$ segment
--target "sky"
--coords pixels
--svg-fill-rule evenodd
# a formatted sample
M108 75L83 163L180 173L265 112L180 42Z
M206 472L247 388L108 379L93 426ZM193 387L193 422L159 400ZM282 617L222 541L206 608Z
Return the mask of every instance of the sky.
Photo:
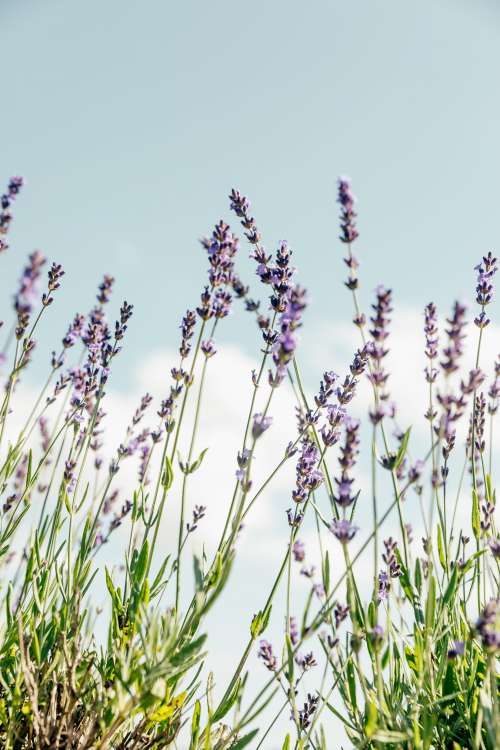
M1 0L0 33L4 61L1 183L15 173L26 177L26 187L16 203L9 251L1 259L2 318L7 319L11 297L28 253L37 248L64 266L66 274L45 328L27 388L35 388L45 373L47 346L55 348L74 312L89 310L103 272L116 276L115 306L124 298L135 305L124 348L112 375L110 400L117 416L108 432L117 441L124 421L146 388L162 398L179 341L179 321L186 308L195 306L205 282L207 263L199 241L221 217L239 227L229 210L228 192L235 186L248 196L266 247L272 251L283 238L290 242L299 280L309 291L310 301L302 334L304 368L309 389L315 388L323 369L346 370L355 343L348 325L352 314L338 234L336 176L350 174L358 200L361 297L366 310L376 285L382 282L395 290L393 361L402 365L393 389L400 398L404 425L423 418L411 410L421 391L421 310L433 299L443 319L455 298L472 300L475 282L474 267L488 250L498 248L498 211L500 99L496 94L500 69L500 9L494 0L350 0L228 2L160 1ZM216 486L225 498L233 478L234 441L239 439L248 394L241 395L261 347L251 318L239 308L219 329L220 358L208 387L209 410L201 428L200 447L217 446L206 458L207 479L194 484L194 500L203 500L205 486ZM229 595L230 614L211 623L224 637L212 643L224 666L247 636L238 630L240 607L259 609L262 597L260 585L282 537L290 476L279 480L252 521ZM269 446L279 454L293 423L293 396L286 389L275 407L275 439ZM242 241L238 269L257 297L261 295L246 244ZM499 327L492 327L486 349L490 364L500 343ZM269 470L273 456L263 451L259 472ZM207 530L216 539L218 525L208 518Z
M67 274L58 307L61 318L87 306L102 272L117 276L117 296L134 302L136 312L127 350L113 378L118 387L130 385L135 361L154 348L177 344L176 323L186 307L196 305L207 267L198 240L221 218L229 219L227 193L235 186L249 197L266 246L272 250L282 238L290 242L301 281L310 291L309 329L321 321L346 319L345 296L339 283L344 273L337 233L336 177L349 174L359 201L359 254L367 299L377 282L393 286L396 302L421 306L431 299L448 307L453 296L470 293L473 265L497 242L500 100L495 96L500 60L498 5L494 2L371 0L301 2L276 0L248 5L225 2L96 2L2 0L0 14L5 71L1 88L8 113L1 123L4 183L11 174L24 174L28 184L16 208L12 251L3 260L2 284L7 298L27 253L36 247L64 265ZM240 315L229 321L221 335L251 352L255 342L253 327ZM245 247L240 256L241 273L254 289L256 281Z

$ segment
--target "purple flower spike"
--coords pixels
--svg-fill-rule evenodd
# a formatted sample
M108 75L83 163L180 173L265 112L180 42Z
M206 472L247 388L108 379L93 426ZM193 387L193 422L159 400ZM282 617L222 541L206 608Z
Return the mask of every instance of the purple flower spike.
M496 559L500 559L500 537L495 537L497 538L491 538L488 540L488 544L493 555Z
M355 479L350 476L351 471L355 465L359 449L359 431L360 421L352 418L344 418L345 432L345 439L344 444L341 448L341 454L339 458L339 463L341 467L341 476L335 478L337 489L337 495L333 497L337 503L342 507L349 507L357 498L359 493L353 493L352 488Z
M392 311L392 294L391 290L379 285L376 290L376 302L371 306L374 312L370 320L372 324L370 331L372 338L372 343L370 354L373 363L369 378L376 388L384 389L389 376L383 367L383 360L388 355L388 350L385 343L389 334L388 328L390 321L389 315ZM387 394L383 393L382 397L387 398Z
M330 529L334 535L342 544L346 544L353 539L358 529L358 527L354 525L349 521L345 519L341 520L334 519L331 524Z
M424 329L426 346L425 347L425 354L429 361L428 365L425 369L426 381L431 384L436 380L437 370L433 367L433 363L438 355L438 339L437 316L437 312L435 304L431 302L425 307L425 324Z
M466 307L457 301L454 305L452 317L446 320L448 327L446 331L448 342L447 346L443 350L444 359L440 364L446 376L450 375L458 370L459 366L459 360L463 352L463 342L465 338L465 331L466 322L465 317L466 311Z
M454 659L459 656L463 656L465 652L465 643L462 641L454 641L453 645L448 651L448 659Z
M295 562L303 562L305 558L305 547L302 541L297 539L293 545L292 551Z
M340 226L341 232L340 237L341 241L347 243L351 243L355 241L359 235L357 230L355 221L357 216L355 209L356 199L352 192L350 178L341 176L338 180L338 193L337 202L341 205Z
M215 227L210 237L201 239L201 243L207 252L209 263L209 282L212 287L231 286L234 276L234 257L238 251L239 243L237 238L231 231L229 226L222 219Z
M15 176L10 179L7 190L0 198L0 206L1 210L0 215L0 252L5 252L8 248L8 244L2 239L2 235L5 236L9 231L12 219L12 215L9 209L12 203L16 198L24 184L24 179L20 176Z
M274 672L276 670L278 663L277 657L274 655L273 650L272 644L266 640L261 640L259 644L259 649L258 656L263 662L267 669Z
M256 245L260 242L261 236L257 228L254 218L250 216L249 212L251 206L250 201L237 190L233 189L229 197L230 201L230 207L241 220L241 224L246 230L245 236L251 244Z
M191 350L191 342L194 332L194 327L196 323L196 315L194 311L188 310L182 320L181 325L181 329L182 335L180 349L179 351L182 358L188 357Z
M294 616L290 616L289 621L289 630L288 628L290 639L293 645L297 645L299 638L299 633L297 621Z
M202 342L201 345L201 349L207 359L215 355L217 351L215 347L213 339L209 339Z
M255 414L253 420L252 435L255 441L269 428L272 423L272 416L266 416L261 413Z
M481 313L475 319L475 324L480 328L486 327L490 322L484 311L484 307L492 302L493 296L493 286L491 282L493 276L498 269L497 260L490 251L488 255L483 257L482 262L474 268L478 273L476 291L476 301L482 308Z
M18 290L14 298L14 309L18 315L24 313L31 314L34 305L38 300L38 284L41 274L41 270L46 262L45 256L39 251L35 250L29 257L29 262L23 271Z

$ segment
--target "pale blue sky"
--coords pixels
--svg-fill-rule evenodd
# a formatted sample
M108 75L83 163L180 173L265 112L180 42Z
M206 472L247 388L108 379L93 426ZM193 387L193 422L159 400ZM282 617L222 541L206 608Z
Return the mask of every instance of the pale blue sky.
M25 175L29 184L17 205L11 252L3 260L3 295L11 286L28 251L38 246L67 268L66 289L59 302L58 326L78 308L86 309L102 271L118 276L117 294L135 302L137 314L127 349L114 378L124 385L135 360L154 346L177 344L177 320L185 307L195 305L207 266L196 240L222 216L229 217L226 194L233 185L249 195L267 246L272 249L280 238L288 239L313 302L307 324L343 317L346 298L339 281L344 272L336 235L335 177L350 173L359 199L360 248L366 290L382 280L395 287L395 301L421 305L432 298L447 304L452 293L465 294L473 287L472 267L481 253L497 245L500 160L499 139L500 12L497 3L486 0L367 0L302 2L277 0L247 4L230 2L87 0L3 1L0 7L3 62L1 139L3 183L12 172ZM253 329L237 315L221 335L254 351ZM244 247L241 271L255 284Z

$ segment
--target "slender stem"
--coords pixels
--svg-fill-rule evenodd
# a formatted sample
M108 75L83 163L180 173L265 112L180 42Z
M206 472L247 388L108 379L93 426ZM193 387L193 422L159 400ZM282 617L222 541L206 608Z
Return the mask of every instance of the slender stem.
M188 471L192 460L199 422L200 412L207 367L209 358L205 357L203 364L198 393L196 401L194 423L189 448L186 469L183 475L181 497L181 506L179 523L177 553L176 574L175 609L177 614L179 609L180 582L181 568L181 558L184 523L185 506L188 477ZM210 338L213 337L217 323L217 319L213 326Z

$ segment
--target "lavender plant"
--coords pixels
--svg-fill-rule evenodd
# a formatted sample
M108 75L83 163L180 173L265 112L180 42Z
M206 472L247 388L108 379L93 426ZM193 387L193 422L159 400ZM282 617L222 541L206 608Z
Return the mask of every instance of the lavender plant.
M229 206L243 228L267 302L254 298L236 271L240 240L222 219L202 243L208 262L207 281L198 301L181 317L179 353L163 401L144 394L110 460L104 450L106 388L133 314L133 306L124 300L112 324L113 277L104 276L89 314L76 313L50 358L47 379L28 410L18 388L32 359L39 327L49 318L65 272L53 262L40 292L46 259L38 250L30 255L14 297L14 320L5 338L1 361L7 373L0 411L2 615L0 621L0 744L7 750L58 748L135 750L174 747L208 750L272 747L324 750L335 747L492 750L499 747L500 547L495 515L493 432L500 394L498 361L487 371L482 362L482 345L490 324L486 308L493 299L497 260L488 252L476 268L476 308L469 334L466 307L457 301L442 330L434 302L426 304L421 323L428 400L419 406L428 423L427 447L399 426L388 361L393 291L377 286L370 314L363 312L354 243L358 240L356 202L348 179L339 179L340 231L348 274L345 285L352 299L354 330L360 339L343 376L327 369L310 395L300 374L298 337L309 298L297 281L288 244L281 241L275 253L267 253L247 198L233 189ZM205 452L197 447L206 383L223 319L240 303L255 319L261 356L252 374L247 413L228 473L235 480L225 508L218 502L220 531L214 551L195 559L195 583L190 591L184 571L191 536L202 534L207 506L188 502L193 473L203 472ZM265 498L277 476L293 463L296 471L283 524L283 553L259 610L241 619L242 651L226 685L206 670L206 618L212 607L228 607L224 594L248 516ZM255 482L254 462L273 434L273 408L276 390L287 386L295 397L296 431L282 448L282 458L263 481ZM0 250L6 252L12 205L24 183L15 176L1 200ZM105 580L109 604L104 639L96 636L93 597L100 580ZM124 463L136 461L136 480L120 499L117 480ZM118 533L126 540L116 566L108 569L102 558ZM466 335L477 340L473 368L463 366ZM413 495L421 514L421 541L409 521ZM177 528L175 543L165 550L165 519ZM370 406L358 402L364 383L370 390ZM462 505L466 505L469 522L459 529ZM370 466L370 482L363 482L364 460ZM263 685L253 692L262 673Z

